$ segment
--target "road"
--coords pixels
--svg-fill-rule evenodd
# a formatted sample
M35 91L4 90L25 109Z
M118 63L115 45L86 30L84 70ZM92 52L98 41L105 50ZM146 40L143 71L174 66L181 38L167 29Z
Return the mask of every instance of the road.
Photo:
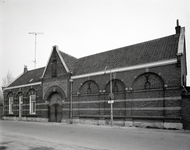
M135 128L99 126L85 125L73 125L58 123L27 122L17 121L10 121L0 120L0 149L13 150L28 150L69 150L190 150L190 131L168 130Z

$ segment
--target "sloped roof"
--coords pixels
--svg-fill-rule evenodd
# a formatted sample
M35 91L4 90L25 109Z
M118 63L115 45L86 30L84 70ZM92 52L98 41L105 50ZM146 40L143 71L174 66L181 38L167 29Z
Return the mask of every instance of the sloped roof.
M25 73L21 75L21 76L8 86L9 87L10 87L16 86L29 84L34 83L42 81L41 80L42 75L45 68L45 67L41 68L40 68L28 71Z
M59 52L61 55L61 56L65 62L69 70L73 72L73 70L76 64L77 60L78 59L74 57L59 50Z
M63 52L59 50L59 52L69 70L73 72L73 75L80 75L104 70L106 66L110 66L112 68L110 69L117 68L126 67L138 65L143 64L171 59L176 58L177 50L178 50L179 34L174 34L176 35L172 35L165 37L145 42L124 47L108 51L107 51L84 57L78 59ZM41 78L45 69L45 67L41 68L40 68L33 70L28 71L22 75L12 83L7 87L9 87L21 85L25 85L41 81Z
M95 72L104 70L105 66L109 66L112 68L111 69L131 66L148 63L176 58L177 48L178 48L179 34L174 34L176 35L173 35L157 39L137 44L112 50L92 55L84 57L78 59L77 65L74 71L73 75L78 75Z

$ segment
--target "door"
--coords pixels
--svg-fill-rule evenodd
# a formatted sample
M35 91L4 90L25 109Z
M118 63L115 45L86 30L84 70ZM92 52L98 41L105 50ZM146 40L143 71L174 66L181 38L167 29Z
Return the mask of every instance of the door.
M52 122L56 122L56 120L55 115L56 117L55 110L55 105L51 105L53 106L50 106L50 120L48 121Z
M50 98L50 102L49 117L49 121L52 122L61 122L62 116L62 99L59 93L53 93Z
M61 122L62 116L62 109L60 105L59 104L55 104L55 111L56 113L55 114L56 122Z
M52 104L54 105L50 106L50 122L61 122L62 116L62 110L60 105L58 104Z

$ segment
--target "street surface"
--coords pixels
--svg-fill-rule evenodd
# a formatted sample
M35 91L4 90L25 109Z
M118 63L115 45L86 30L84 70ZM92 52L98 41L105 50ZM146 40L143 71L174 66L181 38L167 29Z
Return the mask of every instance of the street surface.
M0 120L0 149L3 150L67 150L190 150L190 131L171 130L153 129L149 129L128 127L115 127L103 126L81 125L72 125L60 123L53 123L33 122L11 121Z

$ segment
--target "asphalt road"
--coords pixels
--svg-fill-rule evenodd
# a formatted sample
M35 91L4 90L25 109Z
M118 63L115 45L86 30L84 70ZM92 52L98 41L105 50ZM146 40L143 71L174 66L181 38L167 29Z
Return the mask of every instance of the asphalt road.
M0 120L0 149L4 149L9 150L13 149L24 150L28 149L29 150L62 150L60 149L67 150L190 150L190 131L169 130L153 129L134 128L114 127L103 126L81 125L73 125L58 123L27 122L17 121L8 121Z

